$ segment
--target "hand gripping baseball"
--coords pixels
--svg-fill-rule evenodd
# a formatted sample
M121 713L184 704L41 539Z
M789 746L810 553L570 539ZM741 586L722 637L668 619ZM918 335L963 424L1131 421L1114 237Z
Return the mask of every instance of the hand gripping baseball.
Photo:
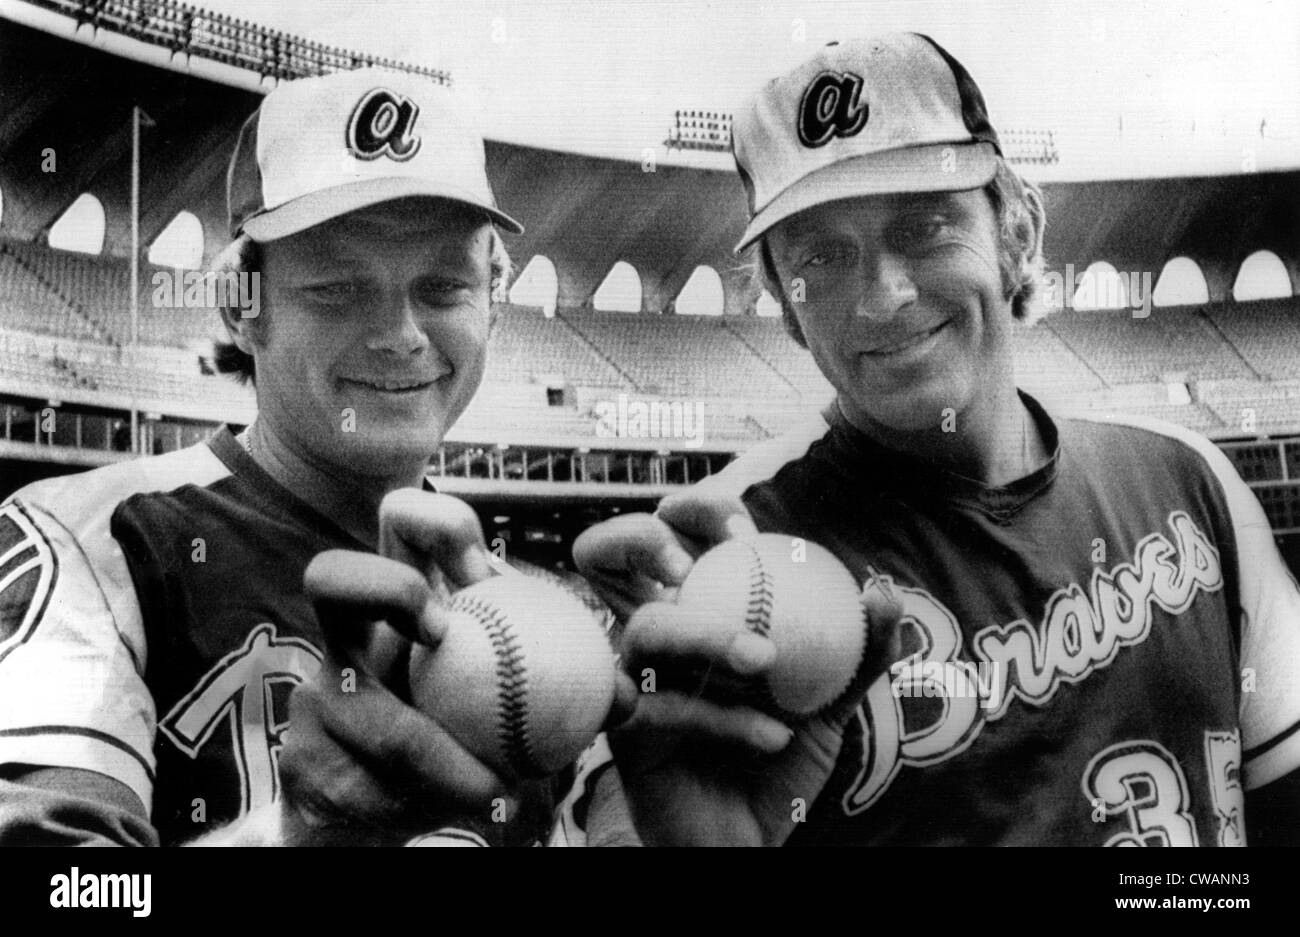
M381 506L382 543L394 558L352 551L329 551L316 556L304 575L304 590L316 609L325 641L325 656L317 676L295 688L291 698L291 724L280 759L286 840L293 843L399 843L487 805L506 790L502 780L432 718L410 704L406 667L413 643L436 648L446 632L450 614L436 596L450 582L459 587L489 576L490 569L477 520L469 506L451 498L418 492L397 492Z
M810 716L782 721L748 705L719 703L695 693L661 686L656 693L643 694L632 719L609 737L629 810L642 841L654 845L782 845L822 792L839 754L845 726L861 694L846 696L830 708ZM726 674L738 683L761 678L774 666L778 655L738 652L736 639L720 629L702 611L667 603L645 605L630 621L623 650L633 675L671 655ZM881 594L869 593L863 599L870 630L861 688L898 656L897 631L899 605ZM592 818L588 826L598 826L601 818Z
M642 693L634 717L610 737L627 808L607 811L614 824L629 813L643 842L650 844L780 844L793 832L800 803L810 808L829 778L839 752L844 726L866 684L897 656L898 603L870 589L861 602L867 638L851 692L802 717L768 705L770 715L757 708L771 697L748 692L757 684L774 685L773 677L781 668L777 643L754 630L744 614L719 615L721 606L707 602L649 601L630 615L621 648L626 669L635 678L647 672L665 676L653 692ZM581 569L599 571L606 589L615 581L630 604L646 596L676 599L679 586L689 577L695 555L730 536L753 540L753 528L739 504L687 496L665 500L655 518L626 516L616 525L592 527L574 548ZM603 836L604 811L589 819L589 828ZM716 691L701 696L702 683Z
M697 559L710 545L731 537L756 531L742 504L732 497L710 497L693 490L687 494L665 497L654 515L642 513L620 515L591 527L576 539L573 550L576 566L623 622L646 602L671 600Z

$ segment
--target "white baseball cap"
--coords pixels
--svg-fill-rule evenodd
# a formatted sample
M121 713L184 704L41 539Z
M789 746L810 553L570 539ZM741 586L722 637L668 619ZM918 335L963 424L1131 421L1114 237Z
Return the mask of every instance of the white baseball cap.
M364 68L282 83L270 92L242 128L228 171L227 188L231 238L243 233L260 242L283 238L349 212L394 199L421 196L450 199L482 210L495 224L512 233L523 233L522 225L498 209L488 180L483 140L451 88L426 77L384 68Z
M749 200L751 220L735 250L742 251L778 222L821 203L860 196L901 192L956 191L981 187L993 179L1001 149L978 87L963 67L931 38L912 32L828 44L796 69L765 84L733 120L733 151Z

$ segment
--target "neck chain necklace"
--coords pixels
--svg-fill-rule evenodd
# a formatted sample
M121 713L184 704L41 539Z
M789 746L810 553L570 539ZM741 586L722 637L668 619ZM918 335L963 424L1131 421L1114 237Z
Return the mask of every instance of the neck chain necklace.
M251 440L252 426L251 424L235 437L239 441L246 452L251 458L253 455L253 449Z

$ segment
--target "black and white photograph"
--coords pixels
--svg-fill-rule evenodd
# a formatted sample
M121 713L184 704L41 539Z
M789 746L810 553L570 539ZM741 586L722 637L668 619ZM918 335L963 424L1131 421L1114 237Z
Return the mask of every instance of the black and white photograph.
M722 0L0 0L0 847L0 863L22 865L32 846L777 847L1187 847L1300 845L1300 3ZM1231 861L1163 860L1093 877L1099 909L1249 910L1252 877ZM100 850L53 867L36 905L149 916L150 875L118 876Z

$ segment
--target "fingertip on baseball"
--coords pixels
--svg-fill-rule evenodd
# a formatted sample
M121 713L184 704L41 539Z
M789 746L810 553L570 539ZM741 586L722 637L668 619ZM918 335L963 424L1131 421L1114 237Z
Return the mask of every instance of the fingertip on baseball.
M741 632L733 638L727 650L726 659L729 667L737 674L747 676L759 673L769 668L774 664L777 654L777 646L770 639L751 632Z
M631 677L621 671L616 671L615 678L615 693L603 726L603 730L607 731L618 727L629 721L636 712L641 694L639 687Z
M420 641L432 648L436 648L442 641L446 634L448 626L448 613L445 608L444 602L438 597L431 594L426 600L417 622Z
M764 650L770 641L745 629L742 624L720 626L717 612L710 607L699 605L683 605L665 601L657 601L644 604L632 614L625 629L622 648L626 663L634 672L641 663L665 658L678 661L692 660L723 664L733 668L735 662L750 669L739 673L749 673L770 665L767 655L775 656L775 648Z

